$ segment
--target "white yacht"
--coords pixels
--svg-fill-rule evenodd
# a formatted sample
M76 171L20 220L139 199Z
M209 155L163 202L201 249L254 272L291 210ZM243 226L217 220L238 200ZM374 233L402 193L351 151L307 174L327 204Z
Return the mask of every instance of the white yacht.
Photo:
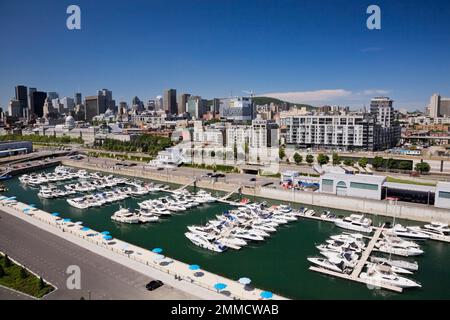
M409 229L399 224L397 224L392 228L388 230L392 232L397 236L402 237L408 238L416 240L425 240L430 238L430 236L424 232L412 230L410 227Z
M128 223L132 224L139 223L140 221L139 217L128 209L122 208L119 209L119 210L114 213L111 217L112 220L123 223Z
M67 199L66 201L72 206L79 209L84 209L89 208L89 204L88 203L85 199L84 197L81 197L77 198Z
M319 266L336 272L343 273L344 273L345 268L344 263L343 261L339 259L335 260L333 259L330 261L329 259L318 257L310 257L306 259L312 263Z
M198 234L191 233L186 231L185 235L191 242L198 246L215 252L220 252L218 253L224 252L227 248L227 247L217 241L209 241L204 237Z
M335 261L342 260L343 262L345 267L353 268L357 265L359 258L359 257L356 253L349 251L345 252L325 251L320 251L321 254L330 260Z
M363 232L368 233L372 232L372 223L371 219L367 218L366 218L362 215L355 214L351 214L350 216L342 218L335 219L334 221L335 225L341 228L342 228L359 232Z
M390 243L385 240L379 240L375 245L376 250L386 253L391 254L408 257L409 256L415 256L423 254L423 250L419 248L415 247L409 247L399 246L393 243Z
M137 211L138 213L138 217L140 222L144 223L151 222L155 222L159 220L159 217L149 210L141 209Z
M368 268L367 272L360 273L360 278L365 280L366 282L375 286L382 284L386 284L401 288L408 288L421 287L420 284L404 277L399 276L395 273L389 268L385 266L377 266Z
M385 262L380 263L376 263L370 262L366 264L368 268L379 266L386 266L390 268L392 272L399 274L414 274L411 271L403 268L391 265L390 264Z
M417 227L408 227L409 230L426 233L427 234L431 236L446 237L450 237L450 229L448 225L444 223L438 222L430 222L432 223L426 225L425 224L423 228Z
M388 259L380 257L370 257L370 262L389 264L387 265L394 266L409 270L416 271L419 269L418 264L416 261L412 262L404 260L396 260Z

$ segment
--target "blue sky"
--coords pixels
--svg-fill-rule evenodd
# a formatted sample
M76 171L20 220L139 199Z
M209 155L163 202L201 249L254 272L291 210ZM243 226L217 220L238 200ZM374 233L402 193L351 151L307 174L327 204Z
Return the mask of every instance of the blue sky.
M111 89L115 99L129 101L136 95L146 100L162 93L163 89L169 87L210 98L244 94L242 90L252 90L258 95L269 94L293 101L315 104L338 104L362 107L375 95L385 94L396 100L396 108L423 109L434 91L450 97L450 2L446 0L421 1L325 0L320 1L216 0L197 0L175 1L166 0L94 1L10 1L0 0L0 105L5 107L14 94L14 85L21 84L70 96L80 89L84 95L91 95L101 88ZM366 26L366 7L374 3L381 7L382 30L368 30ZM81 30L70 31L66 27L66 7L75 3L81 7Z

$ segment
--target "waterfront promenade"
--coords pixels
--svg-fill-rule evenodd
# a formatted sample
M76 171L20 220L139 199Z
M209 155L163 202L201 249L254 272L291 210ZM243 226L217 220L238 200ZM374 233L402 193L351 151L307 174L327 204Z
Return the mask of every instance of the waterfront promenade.
M32 224L111 260L122 264L134 270L153 278L162 280L166 284L202 299L238 299L253 300L260 299L261 289L246 287L236 281L203 270L191 271L188 264L161 255L114 238L106 241L103 234L99 231L83 229L82 225L67 221L39 209L27 210L28 205L18 202L13 204L0 203L0 209ZM226 288L220 292L213 287L218 283L226 284ZM272 299L285 299L282 297L274 294Z

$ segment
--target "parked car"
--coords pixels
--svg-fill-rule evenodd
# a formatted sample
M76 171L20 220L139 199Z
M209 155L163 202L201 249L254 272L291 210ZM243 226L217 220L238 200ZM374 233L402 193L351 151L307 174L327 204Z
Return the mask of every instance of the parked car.
M152 280L145 286L148 291L152 291L155 290L160 287L164 285L164 283L162 281L158 280Z

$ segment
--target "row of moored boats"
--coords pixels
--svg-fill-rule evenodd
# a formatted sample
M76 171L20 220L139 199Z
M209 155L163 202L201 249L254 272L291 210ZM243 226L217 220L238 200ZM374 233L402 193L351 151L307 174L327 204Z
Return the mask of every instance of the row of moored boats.
M171 215L175 213L179 213L206 203L210 203L218 200L209 193L203 190L201 190L194 194L186 190L181 190L169 196L162 197L157 199L150 199L138 203L140 209L133 210L125 208L121 208L112 215L111 219L117 222L134 224L139 223L156 222L162 217Z

